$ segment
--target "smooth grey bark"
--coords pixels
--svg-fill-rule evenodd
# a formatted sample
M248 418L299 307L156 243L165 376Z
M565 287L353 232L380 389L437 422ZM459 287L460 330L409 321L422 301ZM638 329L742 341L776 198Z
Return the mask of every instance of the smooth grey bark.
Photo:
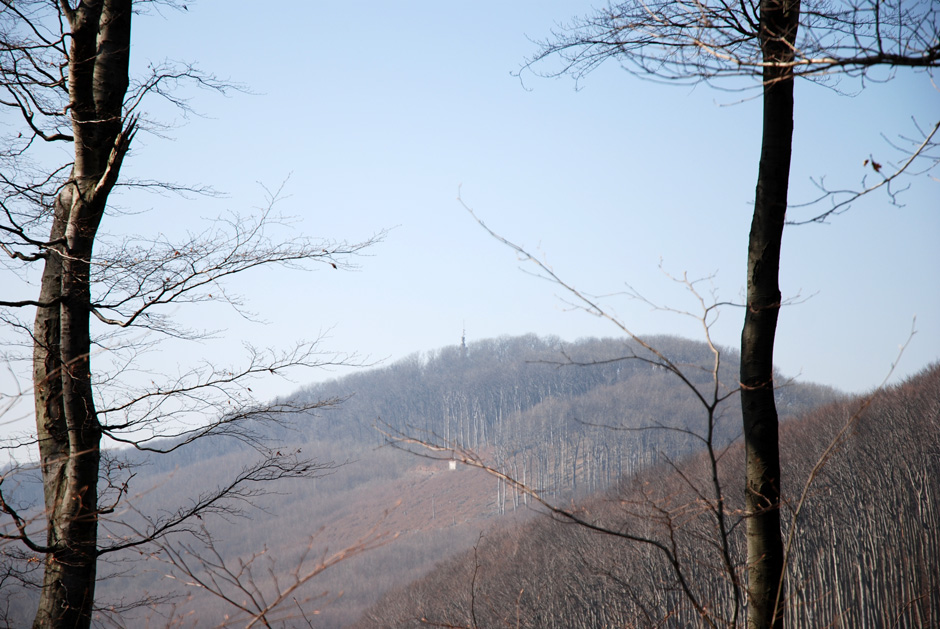
M792 66L800 7L799 0L762 0L760 7L760 38L763 61L763 132L754 210L748 244L747 283L747 306L741 340L740 382L746 457L745 503L747 520L748 626L753 629L781 628L783 624L784 553L780 517L781 478L777 413L774 397L773 364L775 334L781 301L778 277L781 246L787 206L788 183L792 149L794 80Z
M99 463L101 430L92 393L90 323L90 271L95 239L107 201L134 132L133 120L124 127L123 102L127 89L132 0L81 1L74 9L65 0L59 5L70 31L68 86L74 143L74 162L69 179L56 197L49 246L46 256L35 323L33 368L36 418L44 492L47 542L44 578L34 627L88 627L91 622L96 574Z

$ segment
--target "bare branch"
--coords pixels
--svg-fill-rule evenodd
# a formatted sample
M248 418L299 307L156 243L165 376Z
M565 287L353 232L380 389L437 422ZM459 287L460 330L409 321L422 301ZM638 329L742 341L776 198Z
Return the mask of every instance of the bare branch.
M845 199L838 201L833 200L832 205L829 209L809 219L794 221L787 221L788 225L798 226L813 223L823 223L833 216L841 214L848 210L854 202L871 193L883 188L887 189L890 198L896 204L896 193L891 191L891 184L900 176L910 171L912 165L926 155L927 150L937 147L937 142L933 140L940 128L940 119L925 136L923 140L910 154L902 164L889 175L881 174L882 167L873 160L866 160L866 164L870 161L873 165L875 172L881 175L882 179L877 183L857 191L833 190L826 190L820 181L819 185L824 191L823 195L807 203L789 206L793 208L800 208L815 205L826 199L832 199L838 195L849 195ZM930 156L934 163L940 163L940 159Z
M632 0L616 3L558 28L548 40L538 42L541 51L524 63L522 70L546 76L571 75L578 81L608 60L614 60L630 73L646 80L685 83L712 82L741 76L762 78L765 67L789 68L794 75L824 82L832 73L872 80L870 70L883 66L921 68L936 67L940 62L940 47L936 40L938 9L931 4L898 0L861 5L851 2L828 3L804 2L799 15L799 37L790 60L764 59L759 40L759 10L756 2L743 1L736 5L722 0ZM541 70L553 57L561 62L555 69Z
M171 513L156 518L137 513L146 521L146 529L138 531L126 522L105 518L106 513L101 513L102 526L112 531L114 541L101 545L98 551L99 556L154 543L172 533L193 530L194 523L211 514L240 515L244 507L251 506L254 499L272 491L271 484L282 479L318 478L336 468L333 462L323 463L299 457L297 451L286 454L269 452L261 460L244 468L227 484L208 492L204 492L184 506ZM117 529L129 529L131 534L117 534Z
M230 626L243 623L246 629L262 624L268 626L275 622L283 622L293 617L291 609L283 609L285 602L293 601L303 615L302 605L323 596L297 599L298 592L311 581L333 566L393 541L398 536L380 531L389 514L388 510L369 531L349 546L330 554L328 548L316 553L317 535L311 536L306 547L288 572L289 581L283 585L276 580L269 588L262 587L255 575L261 561L267 562L266 571L273 574L277 562L266 548L238 561L237 568L220 553L209 530L202 525L195 536L199 547L189 543L171 544L161 542L158 557L173 567L182 577L186 585L206 591L241 612L244 616L229 619L218 626Z

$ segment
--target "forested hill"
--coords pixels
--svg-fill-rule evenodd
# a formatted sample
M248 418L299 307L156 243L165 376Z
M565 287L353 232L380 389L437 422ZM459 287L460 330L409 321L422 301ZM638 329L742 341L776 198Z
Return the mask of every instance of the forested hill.
M707 430L707 416L691 391L672 374L643 360L651 357L634 345L611 339L587 339L572 343L530 336L486 340L442 349L299 390L297 399L345 399L341 404L314 417L297 417L271 434L280 447L296 449L325 461L346 462L333 475L314 482L292 484L262 501L266 513L252 512L253 522L223 526L225 551L241 557L249 550L268 547L286 568L317 530L316 547L335 549L352 542L375 526L398 538L392 543L332 569L317 579L316 589L344 595L318 612L318 627L341 627L353 621L388 588L419 577L448 555L471 546L495 518L533 515L525 495L501 479L463 468L450 474L445 463L429 461L386 446L388 437L377 429L465 448L485 462L525 482L547 499L562 501L614 486L631 473L697 451ZM171 459L153 463L149 484L157 487L141 497L153 506L178 500L179 490L190 489L193 478L218 485L252 454L241 444L219 441L210 449L183 449ZM711 373L715 358L706 345L672 337L647 339L683 371L689 381L704 392L714 389ZM791 383L777 391L783 417L791 417L841 396L829 387ZM734 441L741 433L739 398L732 394L716 411L716 446ZM723 350L720 391L729 393L737 384L737 353ZM198 595L191 604L209 617L226 609L220 602ZM150 591L160 593L167 580L138 578Z
M692 456L677 466L645 469L610 493L596 496L571 510L584 521L616 533L604 535L559 517L493 529L469 551L439 566L425 578L388 594L355 627L502 626L550 628L741 626L741 605L736 606L733 584L743 576L745 565L741 488L743 452L736 443L721 460L719 479L725 490L729 531L728 561L721 555L722 537L714 525L711 474L704 456ZM781 427L781 445L785 506L782 515L789 552L787 566L787 626L799 629L839 626L915 629L940 625L940 369L937 364L906 382L870 397L858 396L827 405ZM692 599L705 603L697 612L691 604Z
M673 375L644 361L652 356L634 344L618 339L585 339L571 343L529 335L484 340L413 355L389 365L366 370L331 381L304 387L291 397L296 400L343 400L315 417L298 416L282 425L259 427L259 431L286 445L329 446L333 457L339 444L353 452L339 459L354 458L359 449L381 446L388 440L378 428L384 427L412 436L433 435L449 443L486 452L500 459L527 454L540 459L543 468L574 456L578 463L565 482L575 485L589 479L580 489L596 489L639 464L654 462L663 454L674 456L693 449L698 440L679 431L624 429L669 427L703 433L706 419L692 392ZM693 384L706 393L711 389L714 357L706 344L663 335L646 340L679 366ZM828 387L810 384L787 384L777 390L778 407L784 419L836 398L839 393ZM242 445L222 439L193 446L151 463L160 471L223 454ZM734 394L718 408L717 443L735 439L741 432L739 400ZM731 391L737 387L738 354L732 350L721 350L721 391Z
M645 361L655 357L635 344L618 339L585 339L572 343L529 335L485 340L411 356L394 363L303 388L291 397L296 400L343 400L338 405L313 416L296 417L282 425L259 427L259 431L288 447L324 448L334 460L356 459L360 450L385 445L389 431L486 453L496 464L513 466L544 491L596 491L641 466L688 453L700 445L699 435L705 435L707 418L693 392L674 375ZM646 341L681 368L684 375L707 397L714 386L712 373L715 358L706 344L663 335ZM835 398L838 393L831 388L809 384L787 384L777 390L778 407L784 420ZM159 470L169 470L244 447L224 439L187 447L174 455L151 462ZM734 394L717 409L714 441L720 446L741 434L740 401ZM730 392L737 387L738 354L732 350L721 350L721 393Z
M661 456L678 457L701 444L690 432L704 436L707 418L693 392L669 372L646 361L656 358L635 343L612 339L586 339L571 343L532 335L484 340L466 345L446 347L424 355L416 354L396 363L304 389L296 395L308 399L346 398L342 404L301 429L305 439L339 441L378 446L387 439L376 427L420 438L433 436L441 442L488 454L497 463L525 466L525 472L541 489L600 489L638 466L657 462ZM686 378L707 396L714 386L712 373L715 357L705 344L663 335L646 340L681 369ZM837 397L835 390L817 385L791 384L777 389L778 406L784 420ZM739 400L734 394L717 409L716 444L727 443L741 433ZM720 390L724 394L737 388L738 354L730 350L721 351ZM655 427L678 429L646 430Z
M482 460L524 481L550 500L562 500L615 486L623 476L700 449L707 419L691 390L666 370L644 361L652 356L618 339L587 339L569 344L555 339L527 336L480 341L446 348L301 389L294 394L294 400L342 399L341 403L314 416L294 416L274 425L257 425L254 433L275 447L340 465L332 474L316 480L292 481L258 489L276 492L234 504L248 517L206 517L204 523L213 532L218 556L235 563L263 550L272 570L257 581L266 586L273 574L295 570L309 546L317 552L344 548L376 529L397 540L329 570L315 580L314 590L333 593L317 611L318 627L340 627L352 622L388 589L419 577L448 555L471 546L496 517L531 516L524 495L486 473L463 468L451 473L446 463L430 461L387 446L388 434L406 435L470 450ZM147 526L137 513L161 513L189 504L227 482L259 456L240 439L221 436L187 445L170 454L143 461L139 453L112 451L107 456L113 470L136 469L127 486L130 507L108 519L135 527ZM121 607L137 597L182 594L173 611L212 627L232 608L200 589L185 587L155 555L133 553L101 568L99 590L102 607L116 600ZM711 391L714 357L706 345L672 337L647 339L683 371L689 382L703 391ZM782 415L792 416L841 396L830 388L792 383L777 392ZM733 394L717 409L715 443L731 443L741 432L739 399ZM737 353L722 352L719 390L731 392L737 383ZM10 616L33 607L31 589L7 588L1 595L9 602ZM146 608L122 613L129 626L153 625ZM38 483L21 487L35 490L34 505L42 504ZM108 523L109 531L121 531L121 524Z

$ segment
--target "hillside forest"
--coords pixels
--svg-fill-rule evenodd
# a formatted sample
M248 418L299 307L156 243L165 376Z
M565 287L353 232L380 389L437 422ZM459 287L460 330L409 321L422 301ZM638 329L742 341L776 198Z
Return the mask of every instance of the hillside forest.
M480 536L473 548L441 564L422 579L389 593L355 627L659 627L727 626L733 604L714 531L706 517L708 465L703 453L687 455L678 465L659 461L623 478L614 486L577 503L573 508L580 519L613 531L642 530L651 539L672 547L686 570L695 594L707 604L711 619L699 617L677 580L676 569L656 547L601 533L556 515L514 526L496 527ZM936 436L940 414L940 369L936 366L868 401L855 396L821 406L785 423L781 433L783 464L796 481L787 491L785 516L788 551L787 626L796 628L833 627L934 627L940 622L940 534L937 499L940 444ZM741 472L740 444L731 444L721 465L721 481L729 485ZM732 513L741 513L740 495L730 495ZM740 545L732 550L738 566L743 558Z
M299 390L294 396L344 400L316 417L296 415L265 438L280 445L338 465L329 476L283 483L240 514L206 516L214 553L236 567L262 549L252 585L269 596L304 560L308 547L317 558L370 539L376 547L331 566L300 592L300 609L322 627L495 626L543 627L700 626L700 618L691 610L670 566L654 547L593 531L552 515L521 486L462 462L452 471L447 459L419 457L394 447L388 436L393 431L465 443L488 466L522 482L545 501L614 531L639 527L654 540L671 539L696 594L707 601L717 620L729 616L727 581L705 510L709 474L699 436L708 426L687 388L653 365L621 358L637 348L617 339L587 339L574 343L525 335L461 344ZM778 389L778 404L786 413L782 435L786 465L793 478L806 480L830 444L837 444L813 480L797 518L793 514L801 486L787 487L787 523L795 533L787 577L793 593L787 602L793 627L827 626L842 619L849 626L881 626L889 616L900 627L931 626L938 606L936 480L940 372L935 368L876 397L860 414L865 398L843 396L826 387L795 383ZM219 618L247 618L181 573L157 551L104 564L97 620L103 626L215 626ZM125 450L108 453L111 468L134 471L129 509L108 519L108 535L143 525L138 515L209 492L232 476L253 452L243 441L224 439L149 459ZM731 486L741 464L739 408L732 397L718 415L716 445L721 452L721 482ZM711 353L706 345L671 337L650 338L707 385ZM2 590L3 606L10 626L21 626L31 615L36 591L9 579ZM303 617L292 602L271 626L298 626ZM17 481L39 505L38 480L22 477ZM200 539L190 538L183 545L195 556L209 556ZM740 520L740 495L729 491L728 513ZM203 579L212 567L196 562L189 566ZM735 570L742 569L741 548L732 547ZM13 546L3 546L7 562L16 557Z

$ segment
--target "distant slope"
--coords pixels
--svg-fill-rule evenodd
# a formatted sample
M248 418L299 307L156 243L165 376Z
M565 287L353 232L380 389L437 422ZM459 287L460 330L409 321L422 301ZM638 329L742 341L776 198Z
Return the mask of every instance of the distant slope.
M868 406L866 398L855 397L823 407L781 427L785 492L789 508L783 517L788 529L802 489L814 466L827 456L812 484L795 526L788 573L788 626L800 629L832 626L917 628L940 626L940 413L940 364L907 381L878 394ZM390 592L354 626L362 628L438 626L483 627L507 626L531 628L693 626L701 624L663 554L654 547L596 533L570 523L544 518L532 523L492 529L473 551L456 557L406 588ZM708 469L698 454L685 461L675 472L665 467L643 471L618 490L583 502L576 510L579 517L612 529L650 538L675 551L694 596L716 616L736 627L745 625L739 610L736 620L729 587L702 496L708 496ZM742 463L741 447L731 446L720 469L732 523L740 522ZM730 549L739 579L744 569L741 524Z
M294 396L306 399L347 398L342 404L315 417L295 417L282 425L257 427L273 444L344 465L324 479L282 484L239 517L207 521L222 556L233 562L265 549L274 574L288 574L311 541L315 553L339 550L374 530L399 537L382 548L341 564L319 577L309 590L331 593L303 608L317 611L317 627L340 627L353 621L388 589L420 576L451 553L469 548L495 516L531 515L522 495L485 474L466 469L451 472L444 463L430 461L389 448L375 424L412 436L431 436L473 450L557 500L605 489L619 482L621 476L694 451L700 443L687 433L704 431L701 412L687 390L666 373L638 360L617 360L637 349L617 339L586 339L572 343L528 336L480 341L464 347L451 347L299 390ZM131 508L112 516L133 523L136 511L150 513L184 504L203 489L222 484L257 454L238 441L220 438L187 445L173 454L149 460L133 452L114 452L115 464L138 467L131 483ZM121 563L103 568L98 597L103 606L146 593L158 597L174 592L185 595L169 613L188 626L214 626L232 609L201 591L167 577L171 569L146 553L124 557ZM691 382L706 386L712 358L704 344L671 337L657 337L649 340L687 369ZM833 389L812 385L790 385L778 393L782 413L792 415L840 397ZM719 443L731 443L740 433L740 413L736 396L725 403L717 429ZM736 383L737 355L730 350L723 355L722 380L728 388ZM13 587L0 594L15 601L25 619L32 593ZM153 612L147 608L121 612L126 626L141 626ZM42 499L35 483L20 498L32 492L34 505ZM594 366L560 366L569 359ZM632 430L666 425L679 430Z
M611 339L586 339L575 343L525 336L481 341L465 348L447 347L425 356L416 355L385 368L357 374L333 383L311 387L298 395L314 398L351 396L340 408L326 415L328 421L304 432L311 438L351 439L359 443L383 444L386 438L372 427L376 424L412 437L433 437L442 442L485 453L499 465L514 465L541 490L553 495L571 491L597 491L618 480L624 473L690 452L701 445L695 435L706 434L705 415L690 390L673 375L642 361L651 357L634 343ZM648 342L682 367L690 382L705 392L711 391L713 356L704 344L666 336L648 338ZM815 385L793 384L779 389L778 402L783 420L838 397L834 390ZM719 408L715 439L718 444L730 443L742 433L738 397L732 396ZM738 353L727 349L722 353L721 388L725 392L737 389ZM645 430L654 427L670 427L678 430ZM584 367L566 363L594 363ZM635 353L640 359L625 359Z

